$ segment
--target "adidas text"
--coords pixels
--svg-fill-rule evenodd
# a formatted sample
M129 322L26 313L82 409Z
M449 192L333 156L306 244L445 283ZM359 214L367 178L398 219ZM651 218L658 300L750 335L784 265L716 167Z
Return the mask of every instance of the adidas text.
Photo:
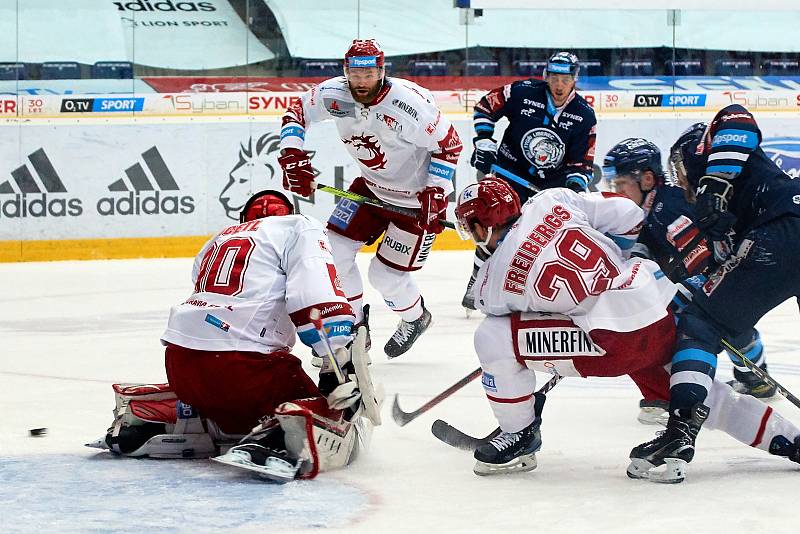
M48 198L48 194L42 193L40 194L15 194L12 199L0 201L0 216L7 218L48 217L80 216L83 212L82 200L78 198Z
M195 208L194 198L190 196L163 195L158 191L150 193L129 192L125 195L117 197L102 197L97 203L97 212L102 216L125 215L158 214L192 214Z

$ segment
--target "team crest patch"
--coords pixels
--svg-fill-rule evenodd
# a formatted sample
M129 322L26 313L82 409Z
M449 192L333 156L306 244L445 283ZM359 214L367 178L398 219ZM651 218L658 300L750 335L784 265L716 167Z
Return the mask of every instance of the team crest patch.
M545 128L534 128L524 134L520 143L523 154L530 163L537 169L549 169L554 168L561 164L565 153L565 144L555 132Z
M484 371L482 375L482 384L485 389L489 391L497 392L496 382L494 376Z

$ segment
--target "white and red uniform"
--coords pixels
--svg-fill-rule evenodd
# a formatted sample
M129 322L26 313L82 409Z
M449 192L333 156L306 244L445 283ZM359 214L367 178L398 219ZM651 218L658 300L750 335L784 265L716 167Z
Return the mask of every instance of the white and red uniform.
M503 431L515 433L533 422L535 375L531 369L546 372L555 371L564 376L613 376L630 375L646 399L669 400L669 368L675 343L674 317L667 308L676 290L654 261L626 256L636 238L645 214L633 201L619 195L607 193L578 194L566 189L548 189L534 196L522 208L521 216L503 237L500 245L480 269L475 286L477 308L488 314L475 333L475 348L483 369L483 387ZM741 441L766 450L774 434L796 435L792 425L755 398L738 395L723 382L716 381L709 399L710 415L707 424L725 431Z
M319 222L299 214L258 219L225 228L208 242L196 257L193 270L194 291L188 299L172 308L167 328L161 338L166 348L166 365L170 385L181 400L197 408L202 415L212 419L228 433L247 433L262 415L270 414L281 402L320 395L316 385L302 370L299 360L290 354L297 334L304 343L324 353L320 339L309 318L311 308L319 309L333 350L351 341L352 311L339 285L328 240Z
M417 84L400 78L388 78L376 98L367 105L356 102L351 95L346 78L342 76L324 81L302 95L300 101L289 108L283 118L280 148L303 148L306 129L313 123L325 120L334 120L345 148L358 163L365 183L378 198L394 205L419 209L416 193L429 186L439 186L448 194L453 191L452 181L461 147L460 139L451 123L438 109L430 92Z
M324 81L304 94L299 101L288 109L283 118L280 147L303 149L306 128L312 124L324 120L334 120L344 146L358 163L362 175L351 184L350 190L400 207L421 208L416 194L429 187L440 187L446 196L454 190L452 182L462 144L453 126L437 107L429 91L412 82L397 78L388 78L373 101L365 105L353 100L346 78L342 76ZM364 243L372 243L383 233L383 237L369 271L370 282L381 294L388 306L409 322L419 318L422 312L419 290L408 272L420 269L428 256L436 235L421 230L414 219L341 198L328 223L333 251L345 291L359 321L361 317L363 285L354 257Z

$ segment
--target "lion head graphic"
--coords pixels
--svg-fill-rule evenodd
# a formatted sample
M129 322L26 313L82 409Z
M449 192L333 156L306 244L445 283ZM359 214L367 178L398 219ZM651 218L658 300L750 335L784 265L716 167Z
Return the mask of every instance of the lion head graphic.
M256 192L266 189L274 189L283 192L281 170L277 160L280 155L280 137L278 133L271 132L260 136L254 144L253 137L248 138L247 143L240 143L239 157L238 161L230 172L227 183L221 192L218 198L225 211L228 218L238 221L240 212L249 198ZM316 151L307 151L312 159ZM315 176L319 174L318 170L314 169ZM293 199L298 213L296 200Z

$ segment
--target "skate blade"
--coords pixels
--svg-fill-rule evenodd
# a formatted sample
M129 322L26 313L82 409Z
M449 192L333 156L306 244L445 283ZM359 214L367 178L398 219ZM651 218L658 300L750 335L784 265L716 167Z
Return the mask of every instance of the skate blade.
M470 318L474 311L476 311L476 310L468 308L465 307L464 309L466 318Z
M632 458L627 470L628 477L634 479L646 479L652 482L670 484L683 482L685 478L686 461L674 458L665 458L663 465L657 467L645 459L637 458Z
M312 355L311 361L311 365L316 368L320 368L320 370L323 366L323 358L317 355Z
M508 474L531 471L537 468L537 462L535 453L523 455L503 464L489 464L477 460L472 472L479 476L488 476Z
M87 447L104 450L111 450L107 444L104 435L104 437L98 439L94 441L83 444Z
M278 483L283 484L294 480L298 469L284 461L273 457L268 458L264 466L253 463L243 456L234 452L230 452L217 457L212 457L211 460L218 463L246 470L256 473L262 478Z
M638 422L645 425L655 425L666 426L669 416L666 410L660 408L650 407L645 407L640 409L640 413L637 417Z

